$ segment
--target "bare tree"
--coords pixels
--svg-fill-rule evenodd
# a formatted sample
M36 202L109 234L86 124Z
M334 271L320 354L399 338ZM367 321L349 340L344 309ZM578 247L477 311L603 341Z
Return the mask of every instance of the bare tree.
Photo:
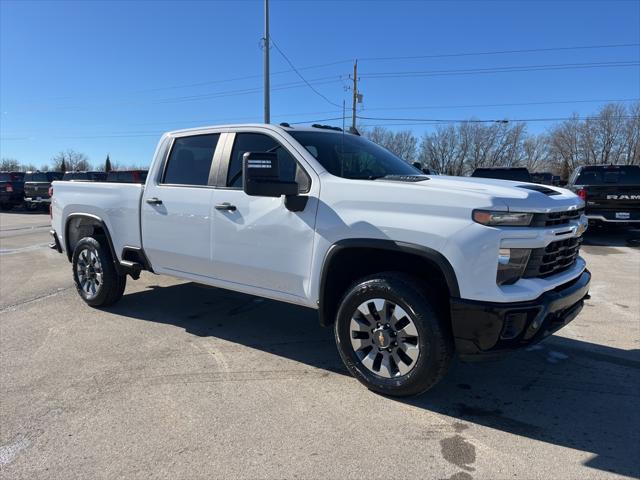
M387 149L407 162L412 163L417 160L418 146L418 140L410 130L406 130L397 132L393 132L384 127L378 126L370 130L363 130L363 135L370 140Z
M17 159L12 158L2 158L0 161L0 171L19 171L21 166Z
M459 174L459 164L460 144L456 129L452 124L445 126L438 126L435 132L424 135L421 141L418 159L422 164L443 174Z
M373 142L381 146L385 146L389 144L389 138L391 134L389 130L381 126L377 126L370 130L362 129L362 134L367 138Z
M636 102L628 108L628 118L626 119L623 136L624 137L621 158L621 163L629 164L640 165L640 102Z
M550 170L551 166L549 162L549 154L548 150L549 140L545 135L538 135L536 136L529 136L525 138L522 144L522 165L526 167L531 172Z
M418 149L417 140L410 131L393 132L383 127L376 127L365 133L367 137L410 162L417 160L422 164L446 174L459 175L468 174L478 167L495 166L525 166L531 171L549 170L566 178L579 165L610 163L640 164L640 101L626 107L621 104L607 104L596 115L582 119L575 113L570 119L551 127L547 134L529 135L525 123L482 123L472 119L456 125L438 125L434 131L423 134Z
M89 162L88 158L85 154L69 149L68 150L59 152L52 160L54 170L62 170L64 165L66 171L82 171L91 170L91 165Z
M567 178L571 171L580 164L580 150L582 142L582 128L578 115L573 115L571 119L563 122L551 131L550 136L550 152L555 164L555 168L560 171L563 178Z
M385 147L402 159L409 163L413 163L416 159L417 155L417 148L418 140L410 130L405 130L390 134L390 143Z

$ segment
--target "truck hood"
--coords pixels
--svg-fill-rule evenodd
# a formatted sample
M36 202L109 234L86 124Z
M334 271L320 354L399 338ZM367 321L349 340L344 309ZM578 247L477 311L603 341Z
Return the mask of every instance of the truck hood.
M483 198L482 203L488 203L496 207L511 211L526 212L551 212L584 207L584 203L579 197L569 190L552 186L521 182L493 179L469 177L445 176L429 176L428 180L412 183L431 190L438 190L463 197Z

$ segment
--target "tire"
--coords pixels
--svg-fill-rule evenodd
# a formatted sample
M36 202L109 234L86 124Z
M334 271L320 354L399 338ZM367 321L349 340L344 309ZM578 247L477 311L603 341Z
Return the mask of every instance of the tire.
M418 279L401 273L385 272L361 279L350 288L341 301L334 327L334 332L339 353L346 367L353 376L371 390L381 394L398 397L415 395L427 391L439 382L447 371L454 353L453 341L446 314L437 302L430 298L428 287Z
M74 282L77 290L82 299L89 305L93 307L105 307L113 304L122 298L126 285L126 275L121 275L116 271L111 253L108 248L93 237L84 237L76 245L72 258L72 269Z

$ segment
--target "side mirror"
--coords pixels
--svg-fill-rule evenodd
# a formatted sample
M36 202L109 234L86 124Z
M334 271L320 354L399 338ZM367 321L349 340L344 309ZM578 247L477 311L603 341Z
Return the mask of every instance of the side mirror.
M252 196L279 197L283 195L288 196L294 196L298 194L299 190L297 182L280 181L279 177L278 158L276 153L272 152L246 152L243 156L243 189L246 194Z

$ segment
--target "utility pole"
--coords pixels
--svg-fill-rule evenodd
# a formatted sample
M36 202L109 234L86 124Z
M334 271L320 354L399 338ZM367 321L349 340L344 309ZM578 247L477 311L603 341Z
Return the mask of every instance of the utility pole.
M353 89L352 112L352 130L355 131L356 129L356 107L358 99L358 88L357 65L357 59L354 63L353 80L353 86L352 91Z
M270 46L269 23L269 0L264 0L264 21L265 19L264 30L263 44L264 52L264 123L269 124L270 122L270 87L269 50Z

